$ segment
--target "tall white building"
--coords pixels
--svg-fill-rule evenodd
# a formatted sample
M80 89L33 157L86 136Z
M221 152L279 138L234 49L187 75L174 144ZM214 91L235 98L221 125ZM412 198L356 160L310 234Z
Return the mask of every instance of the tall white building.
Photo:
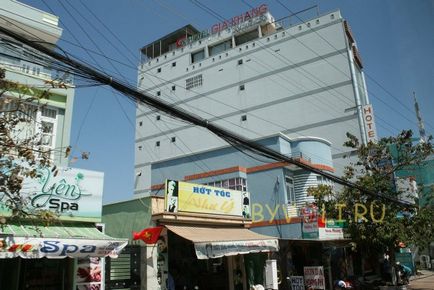
M189 25L167 35L143 47L138 79L138 84L141 89L178 107L253 140L281 133L293 139L312 135L332 142L332 155L337 175L341 175L343 168L349 161L343 157L352 153L342 145L346 139L346 132L350 132L364 142L376 132L368 134L364 120L363 107L369 103L362 69L363 65L350 29L339 10L327 13L302 23L289 25L287 18L275 23L266 5L262 5L201 32ZM204 129L171 118L139 104L136 115L136 144L135 148L136 194L147 193L157 182L150 177L158 162L171 160L181 156L193 156L227 145L223 140ZM316 153L312 148L312 152L303 151L304 159L315 157ZM169 168L167 172L159 170L168 177L172 175Z

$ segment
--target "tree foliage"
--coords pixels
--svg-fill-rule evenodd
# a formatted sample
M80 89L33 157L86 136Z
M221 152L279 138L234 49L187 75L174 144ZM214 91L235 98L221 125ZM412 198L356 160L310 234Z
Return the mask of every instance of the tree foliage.
M44 107L49 94L49 89L35 90L27 86L14 82L5 79L5 71L0 68L0 214L4 214L0 219L0 224L5 224L9 218L36 218L48 222L56 218L56 213L32 207L28 195L23 193L23 186L25 179L32 179L40 177L39 168L50 168L57 175L57 168L53 163L53 156L61 154L68 158L72 147L53 149L43 144L43 135L47 129L35 119L36 112Z
M344 145L353 149L357 154L357 161L345 168L344 178L353 182L373 193L380 193L398 201L396 202L385 200L375 195L371 195L349 187L345 187L337 192L327 185L309 189L309 194L313 195L326 218L340 219L345 220L348 226L347 231L356 244L371 249L391 249L401 242L418 245L423 247L427 246L427 242L434 240L433 228L434 220L433 206L429 204L423 207L418 207L418 198L401 191L396 186L395 178L397 172L423 163L429 155L434 154L431 137L426 143L414 143L411 131L402 131L398 136L394 137L383 138L376 143L370 142L366 145L360 144L355 136L347 134L348 140Z

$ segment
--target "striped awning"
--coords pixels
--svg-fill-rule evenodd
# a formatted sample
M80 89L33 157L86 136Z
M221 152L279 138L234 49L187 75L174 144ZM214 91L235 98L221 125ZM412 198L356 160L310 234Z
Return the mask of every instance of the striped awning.
M49 258L82 257L106 257L104 256L116 257L119 253L127 244L127 240L118 239L108 236L101 232L94 226L87 224L77 224L44 226L35 224L21 224L6 224L0 228L0 258L12 258L16 257L29 258L40 258L45 257Z

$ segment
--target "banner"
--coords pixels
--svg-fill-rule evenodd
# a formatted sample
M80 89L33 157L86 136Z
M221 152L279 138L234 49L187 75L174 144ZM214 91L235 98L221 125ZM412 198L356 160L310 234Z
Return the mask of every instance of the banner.
M235 241L221 242L199 243L195 243L195 249L198 259L219 258L225 256L230 256L234 255L251 253L262 252L279 251L278 243L278 239L271 239L269 240L257 240Z
M166 180L165 207L166 211L173 212L184 212L203 213L224 215L241 216L246 218L250 218L250 196L248 192L243 192L235 190L219 188L215 187L172 180Z
M103 280L104 274L104 259L99 257L91 257L87 258L77 258L76 275L76 290L100 290L104 289L103 283L104 279Z
M302 223L302 238L305 239L318 239L319 237L318 222L318 211L317 207L313 206L307 206L301 209Z
M304 279L307 286L312 288L313 289L325 289L325 284L324 271L323 266L307 266L309 267L304 267Z
M16 257L27 258L41 258L45 257L50 258L63 258L68 257L72 258L83 257L106 257L104 256L116 257L127 244L127 241L103 240L81 239L67 239L45 238L35 238L15 237L9 236L2 240L1 239L0 258L12 258Z
M24 200L28 201L27 205L30 209L39 210L49 210L58 213L61 220L68 220L92 222L101 222L103 182L104 174L100 172L71 168L59 168L53 171L48 168L42 168L37 172L41 175L37 178L28 178L24 179L22 189L20 192ZM10 215L9 209L4 205L7 201L7 196L0 192L0 215Z

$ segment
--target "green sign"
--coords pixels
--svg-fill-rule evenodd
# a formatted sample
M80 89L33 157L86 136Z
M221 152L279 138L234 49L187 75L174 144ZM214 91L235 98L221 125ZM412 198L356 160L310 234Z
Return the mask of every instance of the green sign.
M56 175L48 168L43 168L39 171L40 175L38 178L25 178L22 185L21 196L27 202L26 206L31 210L49 210L58 214L60 219L67 220L97 222L101 221L103 180L103 173L99 172L72 168L59 168ZM11 215L8 207L4 204L8 201L6 195L0 195L0 215Z

